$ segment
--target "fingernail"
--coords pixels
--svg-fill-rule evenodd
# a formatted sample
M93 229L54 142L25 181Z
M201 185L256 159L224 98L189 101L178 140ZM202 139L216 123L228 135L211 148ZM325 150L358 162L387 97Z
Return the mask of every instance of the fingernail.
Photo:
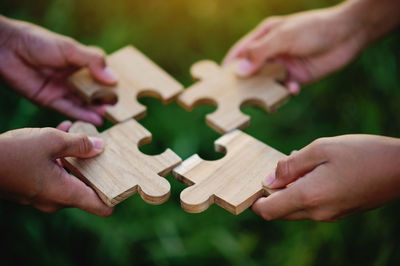
M104 75L104 76L107 80L108 82L113 83L117 82L117 77L115 73L108 67L105 67L103 71Z
M272 172L274 173L269 174L265 180L263 181L263 185L267 187L269 187L275 180L275 172Z
M296 82L289 82L288 84L288 88L291 94L295 95L299 94L300 90L300 85Z
M98 151L102 151L104 147L104 142L101 138L93 137L89 137L89 139L92 143L94 149Z
M243 77L249 75L252 69L252 63L247 59L242 59L238 64L236 70L236 74Z

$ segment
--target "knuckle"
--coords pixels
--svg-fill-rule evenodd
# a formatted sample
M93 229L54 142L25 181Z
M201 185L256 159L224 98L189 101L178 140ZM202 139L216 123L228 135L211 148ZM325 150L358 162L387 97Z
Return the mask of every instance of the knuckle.
M269 17L265 19L261 22L261 26L264 27L269 27L274 25L277 24L282 21L282 17L278 16L273 16Z
M69 54L76 49L76 48L78 44L75 40L69 37L64 37L63 40L60 45L61 49L67 54Z
M326 137L324 138L320 138L313 141L310 145L311 152L315 153L316 156L323 156L328 154L331 146L330 143L330 138L326 138Z
M77 137L78 152L81 154L85 154L89 153L92 149L92 144L87 135L83 134L78 134Z
M328 142L329 138L323 137L324 138L319 138L315 140L311 143L311 145L317 148L325 146Z
M88 49L90 49L92 53L98 56L103 58L105 55L104 49L103 51L100 47L94 46L88 46Z
M291 172L291 166L293 163L293 158L291 158L290 156L278 162L277 167L276 174L277 172L277 178L281 179L285 179L290 178Z
M100 64L104 65L105 63L105 54L103 50L99 48L94 46L90 46L89 48L88 46L88 51L90 54L92 58L92 62L96 64Z
M247 54L246 56L252 61L256 61L259 57L260 51L260 45L257 43L248 47ZM265 43L264 48L266 45Z

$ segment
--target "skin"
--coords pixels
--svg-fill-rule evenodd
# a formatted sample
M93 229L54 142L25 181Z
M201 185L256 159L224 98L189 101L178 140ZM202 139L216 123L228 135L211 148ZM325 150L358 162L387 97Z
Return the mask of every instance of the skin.
M400 6L397 0L384 0L380 1L368 0L351 0L332 8L304 12L286 16L274 17L267 18L252 31L241 39L230 49L222 64L228 64L235 60L240 60L237 70L237 74L245 77L254 74L267 62L273 60L281 62L285 65L289 76L286 82L287 89L294 94L299 93L301 85L315 82L328 75L338 70L352 61L367 45L395 28L400 22L399 16ZM375 12L369 12L372 8Z
M267 220L279 219L288 220L308 219L331 222L355 214L378 207L400 196L400 139L370 135L345 135L335 137L318 139L299 151L293 153L285 159L280 161L277 166L276 172L271 174L265 181L265 185L271 188L285 188L265 198L261 198L253 204L252 209L255 213Z
M95 79L105 84L111 85L116 83L116 77L106 66L104 58L104 52L98 48L85 46L68 37L62 36L32 24L0 17L0 76L13 88L23 96L40 105L51 108L72 118L86 121L99 126L102 125L105 105L93 106L87 105L75 95L68 84L67 79L73 72L82 67L88 67L91 73Z
M283 188L268 197L257 200L252 207L254 212L267 220L281 219L286 220L312 219L318 221L333 221L380 206L400 196L400 140L381 136L359 135L348 135L329 138L318 139L301 150L292 154L278 163L276 170L266 178L264 185L273 189ZM229 52L223 63L228 64L235 60L241 60L237 69L237 74L245 77L253 74L269 61L274 60L280 61L287 67L289 77L285 84L291 93L298 94L302 84L312 83L341 68L352 61L364 47L395 28L400 22L400 2L395 0L350 0L332 8L305 12L288 16L268 18L236 44Z
M59 159L65 157L89 158L97 155L102 152L104 145L101 139L89 137L83 134L65 133L70 127L72 123L67 121L59 125L58 129L50 128L26 128L10 131L0 135L0 162L2 166L0 170L0 197L27 205L31 205L43 212L52 213L64 207L76 207L99 216L108 216L112 213L113 208L108 207L102 202L94 191L79 179L69 174L63 167Z
M76 207L99 216L109 216L113 210L102 202L94 191L77 178L67 173L62 166L60 158L69 157L89 158L98 155L102 150L104 145L101 139L91 138L84 135L67 133L72 122L63 122L57 129L51 128L26 128L10 131L0 135L0 197L6 199L33 206L41 211L51 213L65 207ZM85 104L74 95L67 82L67 77L81 67L88 67L94 78L100 82L110 85L117 83L116 76L106 67L103 51L97 48L85 46L67 37L56 34L34 25L5 18L0 16L0 77L19 93L37 104L51 108L73 118L87 121L101 126L104 114L104 106L90 106Z

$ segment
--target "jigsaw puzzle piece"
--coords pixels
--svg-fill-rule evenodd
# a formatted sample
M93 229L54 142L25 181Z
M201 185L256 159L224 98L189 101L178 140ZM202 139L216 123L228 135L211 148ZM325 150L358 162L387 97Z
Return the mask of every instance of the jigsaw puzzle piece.
M151 96L162 100L164 104L171 102L183 89L182 85L180 84L168 74L139 51L132 46L127 46L106 57L107 64L118 76L118 84L114 86L109 86L98 83L92 77L87 69L83 69L71 76L70 82L76 89L88 102L97 99L113 99L118 102L106 109L106 117L114 123L121 122L131 118L139 119L145 115L146 111L146 107L140 104L136 99L139 97Z
M193 65L191 72L192 76L199 81L184 91L178 98L178 103L185 109L190 111L198 105L209 104L217 106L217 110L213 113L207 115L206 120L208 125L218 132L223 134L234 129L244 129L250 124L250 117L244 114L240 110L241 107L247 105L254 105L263 108L268 112L272 112L290 97L288 90L277 82L285 79L286 73L284 66L277 63L270 63L253 76L248 78L241 78L236 75L234 70L236 63L224 67L220 67L215 63L211 61L201 61Z
M264 195L269 195L268 191L263 187L262 182L266 175L274 170L278 161L284 158L285 155L239 130L235 130L219 138L215 143L217 151L226 153L225 157L215 161L204 161L198 155L194 155L173 170L174 177L190 187L183 190L180 195L182 208L187 212L198 213L207 209L210 205L214 203L224 208L234 214L238 214L252 205L255 200Z
M142 126L137 121L130 119L111 128L99 134L94 126L90 124L81 122L74 123L70 130L73 133L84 133L90 136L100 137L104 140L105 146L103 153L93 158L84 159L72 158L65 158L63 161L65 165L72 173L80 178L93 188L104 202L109 206L113 206L117 204L135 193L139 193L143 200L151 204L160 204L164 202L169 198L170 190L170 184L163 176L167 175L171 170L182 161L175 153L168 149L160 155L152 156L144 154L140 151L138 147L144 144L151 142L151 134Z

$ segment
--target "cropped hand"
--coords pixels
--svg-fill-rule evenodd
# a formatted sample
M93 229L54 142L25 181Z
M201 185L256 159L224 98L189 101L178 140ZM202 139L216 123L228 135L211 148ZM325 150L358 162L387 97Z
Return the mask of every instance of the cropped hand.
M288 73L288 78L285 84L291 93L298 94L301 85L313 82L339 69L352 61L365 45L364 32L360 24L352 17L343 12L341 7L317 10L285 16L267 18L263 22L231 48L222 64L227 64L235 60L240 60L236 73L241 76L248 76L254 74L267 62L273 60L281 62L286 66Z
M400 196L400 139L370 135L344 135L336 137L318 139L299 151L293 153L285 159L279 162L275 171L265 180L265 185L273 189L284 188L267 197L257 200L252 206L253 211L267 220L279 219L290 220L312 219L318 221L333 221L380 206Z
M49 31L33 24L22 22L0 17L0 76L19 93L38 104L52 108L72 118L83 120L98 125L102 124L105 106L93 106L87 105L74 94L67 81L68 76L81 67L88 67L94 78L100 82L110 85L116 83L116 77L105 64L103 51L98 48L84 46L72 39Z
M63 122L58 129L52 128L27 128L10 131L0 135L0 197L23 204L30 205L44 212L51 213L65 207L76 207L96 215L105 217L110 215L114 209L105 205L93 190L79 179L69 174L63 167L59 159L63 157L70 157L89 158L97 155L103 150L103 143L101 139L79 134L66 133L70 126L71 122Z

